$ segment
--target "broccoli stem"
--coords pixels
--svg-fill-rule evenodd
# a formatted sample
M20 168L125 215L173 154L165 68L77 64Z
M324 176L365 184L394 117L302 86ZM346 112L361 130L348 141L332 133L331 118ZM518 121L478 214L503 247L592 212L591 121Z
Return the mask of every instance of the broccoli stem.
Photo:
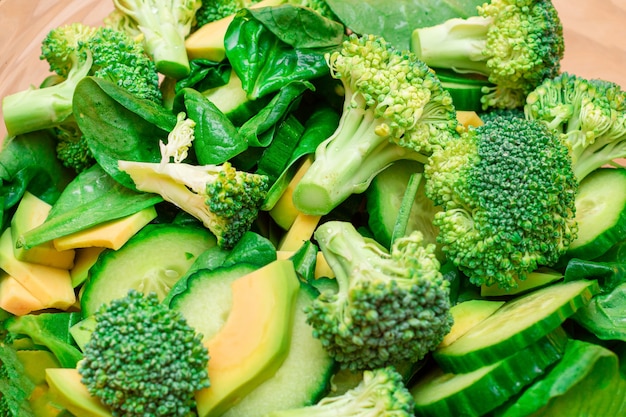
M294 191L293 200L296 207L302 212L313 215L323 215L328 213L352 194L359 194L365 191L375 175L397 160L410 159L426 163L426 157L391 141L388 135L381 134L379 127L385 122L375 117L373 110L359 106L353 107L354 103L346 106L337 129L334 134L319 145L316 151L315 161L303 177ZM351 99L346 99L346 103L351 103Z
M450 19L441 24L430 27L414 29L411 39L411 50L423 61L431 67L438 68L448 68L460 73L477 73L488 76L490 72L487 66L486 57L483 52L486 46L486 35L492 19L479 16L473 16L466 19L456 18Z
M158 26L158 31L152 28L141 27L145 37L146 50L149 51L155 63L158 72L165 74L175 79L183 78L189 74L190 68L187 53L185 47L185 41L176 24L169 21Z
M92 60L90 56L86 61L78 64L76 69L71 71L67 79L57 84L43 88L30 88L7 96L3 99L2 106L6 128L9 136L15 136L21 134L50 128L60 124L72 115L73 108L72 104L73 96L76 86L80 80L88 75L92 65Z
M626 141L617 139L613 140L604 138L600 138L587 147L579 154L577 159L573 163L573 170L576 177L579 182L592 172L601 167L612 163L616 159L626 157Z

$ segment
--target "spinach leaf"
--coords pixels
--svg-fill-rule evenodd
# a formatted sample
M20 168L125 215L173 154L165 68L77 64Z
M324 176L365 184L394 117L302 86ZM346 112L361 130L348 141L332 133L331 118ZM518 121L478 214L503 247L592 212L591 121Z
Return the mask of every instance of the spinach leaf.
M77 362L84 357L76 345L70 332L70 328L81 320L81 313L77 312L60 312L50 313L48 312L34 315L30 314L22 316L15 316L7 321L6 326L8 331L17 335L26 336L30 338L36 344L48 348L56 357L62 367L69 368L75 367Z
M291 154L290 159L284 164L284 168L282 172L271 186L266 198L263 204L262 209L267 211L274 207L300 166L296 162L301 160L304 156L314 154L318 145L332 135L332 134L338 127L340 115L332 108L328 106L320 106L312 111L312 113L305 123L303 132L297 145Z
M287 84L295 82L304 82L328 73L328 68L324 56L326 50L338 46L343 38L343 26L322 17L305 8L288 5L284 5L276 8L256 11L244 9L238 13L228 28L224 41L227 58L240 78L244 89L253 100L277 91ZM298 34L285 35L284 29L295 26L299 29L290 31Z
M334 48L341 44L344 39L344 28L342 24L323 17L308 8L286 4L277 7L267 8L249 9L249 14L261 23L281 41L296 48L312 48L317 49Z
M201 93L191 88L184 88L176 96L174 102L174 109L177 113L184 110L188 117L196 122L193 148L199 165L212 164L220 164L247 150L248 144L245 137L241 135L230 119L212 102Z
M243 136L251 147L268 147L272 141L275 128L299 103L299 101L305 91L312 88L311 84L304 82L292 82L282 87L269 103L254 116L244 123L239 129L239 133Z
M26 190L50 204L54 203L65 187L73 178L75 173L62 165L56 157L55 140L47 131L38 131L8 138L4 142L2 151L0 155L0 209L2 217L2 226L6 225L10 218L12 210L20 200Z
M596 295L591 299L589 303L578 310L571 318L574 320L601 340L620 340L626 342L626 281L616 287L611 292Z
M68 235L108 221L124 217L161 202L162 198L158 195L134 191L118 182L105 172L99 165L95 165L77 176L65 189L53 206L45 222L41 225L25 233L20 239L20 244L27 248L46 242L59 237Z
M435 25L456 17L464 18L477 15L476 7L483 4L485 0L398 0L393 2L376 0L325 0L332 10L346 27L359 34L371 34L381 36L400 50L405 50L409 49L412 31L416 28Z
M156 162L160 160L159 140L166 141L168 134L176 124L176 117L172 112L153 102L135 97L122 88L111 82L97 78L87 77L78 83L74 96L74 116L87 141L89 147L99 165L113 178L128 188L135 189L134 183L128 175L118 169L118 160L128 160L148 162Z
M190 67L190 74L184 78L177 80L175 87L176 94L184 88L192 88L201 92L227 84L230 76L231 66L225 62L216 62L205 59L194 59L189 61Z

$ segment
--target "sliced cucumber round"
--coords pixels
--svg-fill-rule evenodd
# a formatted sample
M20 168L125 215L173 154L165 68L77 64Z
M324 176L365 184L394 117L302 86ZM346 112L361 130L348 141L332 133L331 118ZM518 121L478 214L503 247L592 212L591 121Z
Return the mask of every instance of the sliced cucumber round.
M368 224L376 240L389 249L392 240L394 229L400 213L404 196L412 174L423 172L423 165L418 162L409 160L399 160L378 174L373 180L366 192L368 217ZM409 213L406 228L406 235L416 230L422 231L426 243L436 244L436 237L438 233L438 229L432 222L436 212L440 210L431 200L427 198L424 191L425 181L423 177L416 191L414 200Z
M90 270L88 279L84 285L80 300L82 312L85 317L94 314L100 306L127 294L131 288L144 293L155 292L161 301L172 287L186 272L199 254L216 245L216 238L202 226L174 224L149 224L135 235L118 250L107 250L101 254L98 260Z
M568 337L561 327L558 328L521 350L513 352L509 357L467 373L447 373L439 367L434 368L414 385L410 389L415 401L415 416L456 417L460 416L469 417L480 416L493 410L531 383L534 379L545 372L549 366L556 362L562 357L568 342Z
M594 259L608 251L613 245L626 239L626 168L607 168L598 169L590 174L581 181L575 202L576 208L576 220L579 228L577 238L570 244L566 258L578 258L588 260Z
M507 302L490 316L464 334L451 344L433 351L433 357L445 372L461 373L469 372L494 363L528 346L556 329L579 308L587 304L592 297L599 292L599 286L596 280L580 280L554 284L519 297Z

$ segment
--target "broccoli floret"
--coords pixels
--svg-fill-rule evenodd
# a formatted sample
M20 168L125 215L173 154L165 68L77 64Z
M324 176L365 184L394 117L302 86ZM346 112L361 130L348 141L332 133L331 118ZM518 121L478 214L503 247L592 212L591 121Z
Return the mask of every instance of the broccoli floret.
M194 121L185 118L184 113L179 113L175 127L168 136L168 144L160 143L162 160L156 163L118 160L119 169L129 174L138 190L159 194L166 200L198 219L216 236L218 245L223 248L232 248L251 227L267 194L269 187L269 178L265 175L236 170L229 162L218 165L195 165L183 163L194 139Z
M142 45L124 33L110 28L101 27L95 28L78 23L53 28L43 40L41 58L47 61L51 70L66 80L44 88L31 88L5 97L3 101L4 120L10 136L54 127L62 123L72 115L72 101L75 88L79 81L88 76L103 78L116 83L137 97L159 102L161 98L158 75L152 61L145 55Z
M564 52L563 28L556 9L550 0L493 0L477 7L478 15L467 18L453 18L441 24L425 28L417 28L412 32L411 49L425 62L431 67L451 69L460 73L478 73L486 76L494 86L483 88L482 104L485 109L492 107L503 108L511 108L523 106L526 95L545 79L553 77L559 73L560 65Z
M499 117L510 118L525 118L524 111L522 107L515 107L517 108L506 109L496 108L492 108L487 111L480 114L479 117L483 123L488 123L494 119Z
M56 149L57 158L61 161L63 165L74 170L77 174L90 167L95 163L95 159L89 148L85 138L77 124L73 121L67 121L51 129L53 134L57 140Z
M385 416L402 417L410 417L414 415L414 401L411 394L404 384L401 375L392 367L387 367L364 371L362 381L355 387L340 395L326 397L313 405L296 409L276 411L269 414L265 417L325 417L340 416L363 417Z
M574 174L568 149L561 139L542 123L517 117L507 118L497 117L480 127L469 129L442 149L434 153L429 164L425 168L427 195L443 208L435 215L434 224L440 228L438 239L446 256L476 285L498 285L506 289L516 287L515 278L522 279L540 266L550 266L556 263L576 236L575 201L578 185Z
M330 355L336 359L341 368L355 371L376 368L396 364L405 361L417 362L437 346L449 331L452 323L450 312L449 283L440 272L434 244L425 245L421 232L416 231L407 236L396 239L390 251L372 239L362 236L350 222L329 221L317 227L314 236L336 277L338 292L322 292L307 310L307 320L313 328L315 337L319 338Z
M236 170L228 161L221 165L204 165L200 166L183 163L150 163L131 161L118 161L119 168L129 174L139 190L159 194L166 200L198 219L216 236L218 245L223 248L232 248L246 231L250 229L267 194L269 184L267 176Z
M332 77L340 80L345 90L344 106L338 129L317 147L314 161L294 190L293 200L296 207L306 214L323 215L328 213L351 195L364 192L376 174L397 160L408 159L425 163L434 149L440 147L457 134L458 123L450 95L443 88L431 69L413 55L395 49L380 37L351 35L340 50L326 56Z
M154 293L144 294L131 289L127 295L102 306L95 315L96 323L93 333L84 348L84 358L78 365L78 370L89 392L110 408L112 416L191 416L195 407L194 391L210 386L207 367L209 359L208 350L203 344L201 336L190 327L182 316L161 303Z
M196 27L201 27L208 23L233 15L242 8L246 8L253 4L257 3L261 0L203 0L201 6L196 13Z
M146 52L151 56L156 65L157 70L163 74L178 80L188 75L190 71L189 61L185 47L185 39L190 32L196 18L196 12L201 6L201 0L113 0L113 4L118 11L132 19L142 33Z
M567 73L563 73L555 77L546 80L528 95L524 109L527 119L543 121L554 131L565 135L565 139L571 150L574 171L579 182L596 169L617 159L626 157L626 94L619 85L613 82L599 79L590 79Z

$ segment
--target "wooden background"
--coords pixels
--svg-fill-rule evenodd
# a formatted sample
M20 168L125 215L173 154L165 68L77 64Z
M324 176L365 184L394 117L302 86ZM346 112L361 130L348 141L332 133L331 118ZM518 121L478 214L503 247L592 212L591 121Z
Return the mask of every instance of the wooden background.
M70 21L82 21L89 24L97 24L104 15L113 8L110 0L0 0L0 73L0 97L25 89L32 83L36 83L48 73L47 65L39 60L40 41L51 28ZM552 0L563 22L566 47L561 69L590 78L602 78L616 82L626 89L626 0ZM0 143L5 136L4 124L0 122ZM0 107L0 121L3 113Z
M602 78L616 82L626 89L626 0L552 0L563 22L565 41L565 56L562 62L562 69L582 76L594 78Z

